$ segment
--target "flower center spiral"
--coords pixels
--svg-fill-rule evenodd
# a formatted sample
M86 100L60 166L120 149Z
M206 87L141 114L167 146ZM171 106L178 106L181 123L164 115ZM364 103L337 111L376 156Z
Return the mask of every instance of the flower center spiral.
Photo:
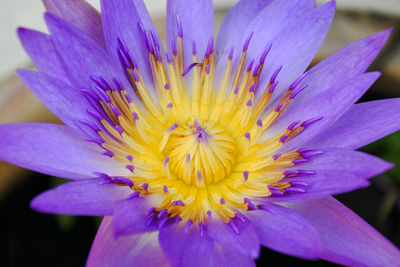
M161 226L169 219L184 220L190 226L193 222L203 226L207 219L213 215L228 223L244 210L257 209L257 199L266 197L305 192L308 185L297 177L313 175L314 171L292 168L286 169L304 162L309 158L323 153L310 148L300 148L285 152L277 152L282 146L304 130L309 125L321 119L321 117L295 122L274 136L267 134L267 130L281 115L294 99L305 87L298 86L305 76L299 77L282 95L280 99L270 108L269 103L277 84L278 68L264 87L258 84L270 46L261 54L257 65L254 59L247 61L247 50L252 34L245 43L236 67L233 66L233 48L230 53L217 91L214 84L216 66L212 38L201 64L193 63L185 71L183 56L183 37L181 28L176 39L172 40L172 54L166 53L166 65L160 50L160 45L152 32L147 32L139 25L143 32L143 37L147 46L154 84L147 88L138 66L123 41L119 40L121 62L134 90L130 92L116 80L109 81L103 77L92 77L97 91L82 90L92 103L97 103L96 111L87 110L96 122L80 121L95 132L98 137L86 139L99 145L105 150L104 154L125 164L131 175L124 177L110 177L105 174L98 174L108 181L131 187L135 197L157 196L158 202L148 213L150 223L158 219ZM198 62L195 45L193 44L193 62ZM191 78L185 78L190 72Z
M203 187L209 184L216 184L225 178L231 171L235 161L236 151L236 145L233 139L224 128L214 123L206 123L200 126L196 121L183 127L178 126L175 130L172 131L165 146L162 151L165 156L169 158L169 162L172 173L178 179L182 179L185 184Z

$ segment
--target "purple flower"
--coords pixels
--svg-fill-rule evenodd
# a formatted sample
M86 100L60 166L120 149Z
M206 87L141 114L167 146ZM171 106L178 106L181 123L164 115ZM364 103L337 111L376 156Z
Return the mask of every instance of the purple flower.
M18 30L22 44L39 71L18 70L21 79L65 125L26 123L0 125L0 159L35 171L75 180L38 195L30 205L38 211L79 215L106 216L95 239L87 264L91 266L169 265L176 266L251 266L259 254L260 245L287 254L307 259L323 259L346 265L392 266L400 262L400 253L395 247L354 213L330 196L368 186L368 179L391 168L393 164L354 150L400 129L400 98L354 104L379 76L377 72L365 72L388 38L391 28L349 45L305 72L326 34L334 15L335 1L316 7L314 0L240 0L228 14L214 43L212 0L168 0L166 52L142 0L101 0L101 15L84 1L44 0L48 12L44 15L50 35L23 28Z

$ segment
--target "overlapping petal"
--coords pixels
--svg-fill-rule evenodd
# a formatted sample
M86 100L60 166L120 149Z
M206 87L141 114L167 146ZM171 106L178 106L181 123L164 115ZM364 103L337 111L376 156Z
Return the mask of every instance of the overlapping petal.
M76 130L84 134L88 131L82 131L82 126L79 122L79 120L84 120L93 121L92 117L88 115L87 111L90 106L90 104L80 91L63 81L38 72L23 70L19 70L17 73L26 86L39 98L44 105L48 108L60 119L71 128Z
M287 254L308 259L316 259L320 257L323 251L323 245L322 240L315 227L302 216L284 207L270 203L263 207L266 210L260 210L250 211L246 214L255 227L261 244L271 249Z
M119 47L118 40L119 37L127 47L130 53L134 58L143 76L145 83L150 91L152 91L153 82L145 39L145 34L143 33L139 24L140 23L147 32L147 37L151 41L150 31L161 45L160 39L152 21L142 0L102 0L101 5L103 28L107 51L111 54L116 61L119 61L118 52ZM119 68L121 72L125 71L124 67Z
M146 197L136 197L125 200L119 204L114 214L114 230L116 236L134 234L145 232L154 231L158 229L158 225L154 221L149 221L151 214L146 214L149 210L158 204L156 199L151 196Z
M380 138L397 131L400 129L400 99L396 98L397 99L389 99L367 102L354 105L336 121L333 125L309 142L309 145L314 145L322 147L334 147L352 149L356 149L375 141Z
M172 224L168 226L161 228L159 232L159 239L160 245L166 256L172 266L204 266L204 263L209 262L212 256L214 241L204 232L201 236L199 227L192 227L186 231L184 226L181 224Z
M61 59L58 54L51 40L51 37L46 34L37 31L24 28L19 28L17 32L20 39L22 45L30 57L37 69L46 74L57 78L67 83L70 83Z
M258 59L269 44L273 45L267 57L266 65L263 70L258 87L259 87L261 92L266 86L265 82L268 81L271 76L280 65L282 69L278 76L279 84L275 90L275 95L279 95L285 89L299 76L304 72L311 62L322 43L327 33L333 18L335 10L335 2L333 1L327 3L316 8L311 8L314 1L296 1L297 5L302 6L302 8L298 8L293 7L287 12L279 14L279 10L272 10L274 2L267 6L266 10L275 13L274 17L280 17L284 14L289 16L278 21L271 26L275 28L269 28L269 16L265 16L261 21L254 20L255 26L249 26L249 32L254 31L254 35L249 48L249 59L253 58ZM281 6L281 1L277 1L276 5ZM257 16L262 16L265 14L261 13Z
M118 66L109 54L101 48L97 42L92 39L79 29L54 15L47 13L45 15L45 19L50 32L54 44L67 69L67 72L73 80L73 84L79 89L94 89L95 83L89 79L93 76L100 76L112 81L116 79L127 89L131 88L129 83L123 74L119 70Z
M178 27L177 18L182 28L183 38L183 46L185 66L189 66L193 62L192 51L192 46L195 42L197 56L198 55L199 60L203 58L206 51L209 40L213 37L214 27L214 13L212 0L168 0L167 3L166 26L166 41L170 52L171 50L171 38L176 42L178 35Z
M253 225L248 219L243 217L242 220L237 219L230 222L233 226L239 232L235 233L232 227L227 224L217 219L213 221L209 224L207 228L207 232L209 236L220 244L223 248L235 251L253 259L258 258L259 255L260 243Z
M291 140L281 149L288 151L300 147L306 143L319 133L323 131L331 125L353 104L360 98L377 79L381 74L377 72L369 72L341 82L322 92L302 103L296 104L294 108L286 113L269 129L273 134L281 131L287 127L292 123L296 121L302 121L315 118L322 117L321 120L307 127L307 129Z
M99 266L110 267L118 266L122 267L137 266L167 266L167 262L158 242L157 237L158 232L150 233L145 233L119 237L117 240L113 234L113 217L105 217L102 222L94 240L86 265L88 267L95 267Z
M116 206L132 193L132 190L127 186L118 185L111 183L104 183L104 178L93 178L65 183L53 189L44 192L34 198L31 202L30 207L41 212L62 214L100 216L112 215Z
M324 249L321 258L347 266L396 266L400 260L400 254L399 250L357 215L332 197L299 203L289 203L285 204L291 209L295 211L311 222L322 238Z
M0 125L0 159L9 163L39 172L64 178L75 179L89 178L94 177L93 172L100 172L118 176L128 175L129 171L122 164L103 155L101 150L98 146L85 141L83 136L78 134L70 128L62 125L38 123L16 123L14 124L4 124Z
M392 32L392 28L379 32L355 42L341 49L320 62L309 70L307 75L299 85L299 87L306 85L308 86L304 94L299 94L296 98L296 105L335 85L351 78L356 77L366 71L368 67L380 51L388 39L391 32ZM291 107L287 110L290 111Z
M75 0L71 1L57 0L43 0L45 7L48 12L60 17L64 19L78 28L84 32L99 44L100 46L105 47L104 38L102 28L101 20L101 16L98 10L93 7L87 2L84 0Z

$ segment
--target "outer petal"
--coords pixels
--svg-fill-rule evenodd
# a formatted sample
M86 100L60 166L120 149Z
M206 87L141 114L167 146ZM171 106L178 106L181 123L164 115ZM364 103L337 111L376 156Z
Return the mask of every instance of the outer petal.
M311 222L318 231L323 240L324 248L324 253L320 256L324 259L344 265L349 266L397 266L400 261L400 251L357 215L332 197L312 201L299 203L289 203L285 204L291 209L299 213Z
M260 243L253 225L247 218L242 218L246 221L243 222L238 219L230 221L235 224L235 225L239 231L237 235L229 225L225 223L218 219L216 219L209 224L207 230L208 235L213 239L219 243L225 249L232 250L238 253L240 253L255 260L259 255Z
M286 128L290 124L295 121L303 121L321 116L323 117L323 119L308 126L304 131L294 138L286 143L282 148L287 151L301 147L315 136L330 126L354 103L359 99L376 80L380 75L380 73L374 72L359 75L359 76L342 82L314 96L303 103L296 105L296 98L293 103L294 107L292 110L286 112L270 129L271 132L279 132Z
M83 132L81 126L78 121L82 119L89 120L93 119L88 115L87 110L90 104L79 91L67 84L65 82L38 72L25 70L18 70L17 72L24 83L42 102L47 107L59 118L70 127L80 132Z
M232 47L239 49L240 42L243 37L243 33L251 22L252 20L256 18L259 13L263 11L265 7L269 5L274 0L240 0L236 5L231 8L225 17L223 21L219 31L218 36L216 43L216 48L217 56L224 61L229 53ZM238 50L236 53L240 52Z
M113 214L115 207L133 192L132 189L127 186L111 184L101 184L105 180L101 178L92 178L83 180L70 182L59 186L53 189L47 191L35 197L30 204L31 208L41 212L52 213L76 215L103 216Z
M351 44L333 54L320 62L308 71L308 75L299 86L308 85L305 94L299 94L296 98L296 103L302 102L310 98L336 84L349 79L365 72L371 63L385 44L393 28L388 29L365 38Z
M92 245L86 265L88 267L96 267L100 266L109 267L121 266L119 267L142 266L168 266L164 255L159 245L156 232L152 233L136 234L137 235L122 236L117 239L114 238L112 226L112 217L105 217L102 222Z
M56 77L65 82L69 83L62 61L57 52L51 40L50 36L40 32L24 28L19 28L17 32L20 39L22 45L30 57L35 66L42 72L51 76Z
M217 243L215 243L214 246L209 262L205 263L207 267L254 267L256 266L254 261L251 257L247 257L240 253L239 253L235 250L234 250L224 247Z
M264 246L282 253L308 259L316 259L321 256L323 249L322 241L316 229L304 218L300 215L284 207L273 204L269 204L265 206L268 210L260 210L250 211L246 214L255 227L260 241Z
M114 214L114 231L116 236L133 234L137 234L142 232L146 232L153 231L158 229L156 224L147 225L148 220L150 215L147 214L147 211L152 208L159 205L161 203L156 203L157 200L151 196L147 196L143 197L135 197L131 199L127 199L119 204Z
M299 11L292 10L283 14L291 14L292 12L293 17L287 17L287 21L282 22L283 26L277 26L279 30L275 31L271 28L272 36L265 25L268 25L268 17L264 17L261 21L253 20L258 23L255 28L254 35L249 48L249 59L254 58L257 60L268 45L272 43L272 47L267 57L265 66L259 82L259 92L265 88L266 82L277 68L282 65L282 69L278 76L279 84L275 90L275 95L279 95L282 90L286 88L299 76L304 72L311 62L312 59L321 45L327 33L333 18L335 10L335 2L333 1L307 11L306 7L298 10ZM307 5L308 1L299 1L298 5ZM273 3L265 9L272 8ZM276 16L282 16L278 13Z
M151 85L153 82L150 65L148 57L148 51L146 47L144 36L141 30L139 29L138 24L141 23L146 31L152 31L160 44L161 42L150 16L142 0L101 0L101 5L103 24L103 28L105 40L107 47L107 51L113 56L116 61L118 60L118 37L122 40L128 48L131 54L135 59L143 76L146 85ZM121 68L121 70L126 71Z
M332 169L328 170L317 170L314 175L299 175L294 178L287 179L291 181L295 181L307 184L304 193L289 193L281 196L269 197L261 199L260 202L266 202L303 201L325 197L331 195L352 191L369 185L370 183L363 177L347 171L343 171Z
M47 11L51 13L64 19L78 28L84 32L103 47L105 47L104 42L104 38L102 30L101 19L100 13L97 10L84 0L74 0L70 1L60 0L42 0L45 6Z
M84 137L65 126L53 124L35 123L16 123L14 124L4 124L0 125L0 159L9 163L40 172L60 177L74 179L87 178L94 177L93 172L99 172L106 173L110 175L120 176L129 175L130 172L121 164L101 154L101 148L84 140Z
M63 60L67 68L70 75L75 82L78 88L94 88L94 83L90 79L91 76L102 76L111 81L115 78L119 80L123 84L125 88L130 89L130 84L129 83L119 70L118 66L106 52L92 39L77 28L63 20L51 14L48 13L44 16L56 48Z
M310 143L311 146L328 147L338 147L352 149L356 149L372 142L394 132L400 130L400 98L388 99L368 102L354 105L338 120L330 127L322 133L313 139Z
M383 160L363 152L342 149L330 148L323 150L324 154L314 157L310 158L308 162L293 166L292 169L322 170L335 170L349 172L354 174L365 179L369 179L386 171L393 167L394 165Z
M185 227L180 223L179 225L173 224L161 228L159 235L159 240L161 247L172 266L204 266L204 264L210 261L214 246L213 241L206 233L200 234L199 227L193 225L186 234L185 231Z
M182 26L183 34L184 54L185 66L189 66L193 62L192 57L192 45L195 41L198 58L201 60L206 52L208 42L213 35L214 29L214 13L212 0L167 0L167 16L166 23L167 43L171 52L171 39L177 40L178 33L177 20L177 15Z

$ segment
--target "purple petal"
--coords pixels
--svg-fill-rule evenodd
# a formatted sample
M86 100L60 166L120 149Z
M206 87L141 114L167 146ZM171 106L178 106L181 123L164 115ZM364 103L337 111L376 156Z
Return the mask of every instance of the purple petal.
M226 58L230 52L231 48L234 47L236 54L241 52L239 45L244 45L240 43L240 42L243 37L243 34L251 21L269 5L274 0L240 0L236 5L231 8L225 17L220 28L216 44L216 48L217 54L221 59L224 63L226 60Z
M324 247L324 252L321 256L322 258L342 265L351 266L397 266L400 261L400 254L399 250L357 215L332 197L306 202L298 203L289 203L285 204L291 209L300 214L310 221L318 231L322 238Z
M355 42L336 52L319 63L308 71L308 75L299 86L308 85L305 93L296 97L296 103L302 102L327 89L337 83L349 79L365 72L371 63L385 44L393 28L388 29L365 38Z
M64 82L69 83L63 64L52 42L50 37L46 34L36 31L24 28L19 28L17 32L22 45L34 64L37 68L37 69L46 74L57 78L64 81Z
M247 212L246 215L252 222L257 232L260 241L262 245L279 252L307 259L316 259L320 257L323 251L323 246L321 238L313 225L300 215L284 207L273 204L268 204L267 207L269 211L263 210L256 210Z
M156 232L124 236L115 239L112 227L112 217L104 217L91 248L86 265L88 267L106 266L110 267L115 266L126 267L133 266L163 266L167 265L165 257L159 245Z
M356 149L370 143L396 131L400 130L400 98L395 99L388 99L368 102L354 105L330 127L312 140L310 144L320 147L336 147L341 148Z
M212 267L233 267L231 266L238 267L254 267L256 266L254 261L251 257L247 257L242 254L243 253L238 253L237 250L233 250L229 248L224 247L218 243L214 243L214 248L208 263L207 261L207 266Z
M294 169L317 170L333 170L349 172L354 174L365 179L369 179L386 171L393 167L394 165L374 156L362 152L340 149L331 148L329 149L325 149L323 154L315 157L310 158L306 163L299 164L292 167Z
M291 15L278 26L274 24L269 27L276 26L277 30L268 28L270 21L269 16L262 17L253 21L256 26L249 26L249 28L254 28L254 35L249 48L249 58L259 58L262 52L268 45L272 43L271 49L267 57L265 66L258 86L264 89L267 81L279 66L283 66L278 76L279 84L275 90L275 95L279 95L282 90L285 89L304 72L320 47L327 33L333 18L335 10L335 2L333 1L327 3L316 8L311 8L314 1L296 1L296 5L303 7L299 9L292 9L284 13L278 13L273 16ZM272 2L266 9L276 13L272 8L275 2ZM276 1L276 5L281 5L281 1ZM260 12L259 16L265 15Z
M280 196L273 196L265 198L259 201L266 202L273 202L296 201L303 201L325 197L331 195L352 191L363 187L370 186L368 180L363 177L347 171L342 171L333 169L329 170L317 170L314 175L302 174L298 175L293 181L304 183L308 185L305 189L301 188L303 192L298 192L287 194Z
M100 46L105 47L104 40L101 23L101 17L99 12L87 2L84 0L76 0L72 1L58 0L42 0L48 12L62 18L75 26L84 32L99 44Z
M141 23L146 31L152 31L160 45L161 42L150 16L142 0L101 0L101 7L103 23L103 29L108 52L113 56L115 60L118 60L118 38L120 38L125 44L137 63L147 85L152 85L153 82L150 65L148 57L148 51L143 36L143 34L139 28L138 24ZM121 72L126 70L121 68Z
M22 70L18 70L17 73L26 86L40 99L43 104L68 126L80 132L84 133L78 122L79 120L83 119L91 121L92 117L88 115L86 110L90 107L90 103L86 100L79 90L70 86L63 81L34 71Z
M14 124L4 124L0 125L0 159L15 165L50 175L66 178L75 179L90 178L94 176L92 172L99 172L106 173L110 175L121 176L129 175L131 173L122 164L101 154L102 150L96 145L85 141L83 136L78 134L71 129L63 125L39 123L16 123Z
M167 0L167 15L166 24L167 44L170 45L171 38L176 39L178 35L177 16L179 17L183 32L184 58L185 66L189 66L193 62L192 55L192 44L195 42L198 58L201 60L205 54L208 42L213 35L214 29L214 13L212 0L188 0L184 1L176 0ZM169 47L170 51L171 47Z
M172 224L160 229L159 236L159 240L162 250L172 266L204 266L204 262L209 262L214 245L212 239L205 232L201 237L198 225L193 225L185 234L185 225L181 224Z
M279 132L287 127L292 121L303 121L322 116L323 119L310 125L300 134L288 142L286 144L283 149L288 151L292 149L298 148L306 143L315 136L329 127L354 103L361 97L380 75L380 73L374 72L366 73L342 82L333 86L298 105L294 102L294 106L290 111L288 110L270 129L271 132Z
M75 181L63 184L53 189L44 192L34 198L30 204L31 208L41 212L62 214L98 216L112 215L118 203L122 202L128 195L132 193L132 189L127 186L112 184L101 184L105 180L102 178L93 178L83 180Z
M116 209L114 213L114 230L116 236L134 234L145 232L153 231L157 229L157 225L153 224L148 226L147 223L151 215L146 213L151 209L161 203L155 203L155 199L149 195L144 197L136 197L123 201Z
M207 230L208 235L214 240L218 242L223 248L232 250L242 254L253 259L258 258L259 254L260 244L257 237L254 227L251 222L247 220L243 222L237 219L232 221L235 224L239 231L239 234L236 234L229 225L225 223L218 219L216 219L209 224Z
M57 50L62 58L75 85L79 88L90 88L94 89L94 82L89 78L93 76L101 76L111 81L115 78L120 82L121 82L125 89L129 89L130 87L129 83L119 70L118 66L106 52L91 38L77 28L63 20L51 14L45 13L45 19L47 24L53 41Z

